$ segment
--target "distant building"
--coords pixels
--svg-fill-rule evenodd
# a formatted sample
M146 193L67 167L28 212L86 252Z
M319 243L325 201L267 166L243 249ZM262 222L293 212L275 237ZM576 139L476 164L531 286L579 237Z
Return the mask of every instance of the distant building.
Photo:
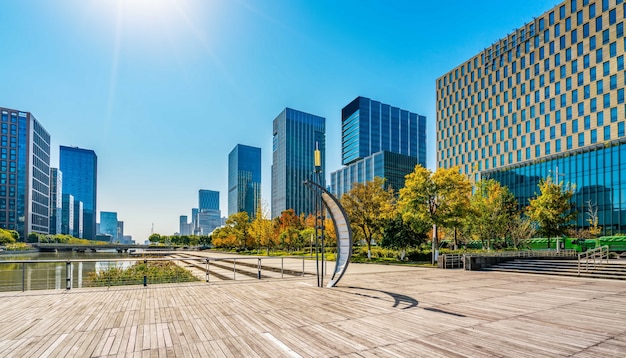
M60 233L66 235L74 236L74 205L75 201L73 196L70 194L63 194L62 197L61 223L61 229Z
M179 231L180 235L184 236L191 235L192 233L191 229L191 225L188 221L188 217L185 215L181 215L179 219Z
M117 223L117 236L118 240L122 241L124 234L124 222L118 220Z
M83 203L79 200L75 199L73 209L73 224L72 236L79 238L84 238L83 226L84 224L84 212Z
M192 208L192 212L191 229L191 234L194 235L195 235L198 230L198 217L199 209L197 208Z
M116 242L118 238L117 233L118 227L117 212L112 212L100 211L100 234L105 234L111 236L111 242Z
M198 235L207 235L211 233L215 229L221 226L221 214L220 210L205 210L198 213L198 231L195 233Z
M413 171L417 164L426 166L426 117L406 110L363 97L358 97L342 109L342 163L346 166L331 174L331 192L339 197L350 190L354 183L364 183L372 180L376 177L381 177L386 180L385 185L390 186L396 191L404 187L405 176Z
M247 212L251 220L255 218L261 199L261 148L253 147L239 144L229 153L228 182L228 216L240 212Z
M2 137L0 141L0 149L2 156L0 163L0 222L0 228L17 231L24 242L30 232L48 234L50 226L49 196L50 174L50 135L31 113L5 108L0 108L1 117L0 124L2 131Z
M199 190L199 211L197 215L197 226L195 234L204 235L208 234L221 225L221 212L219 208L219 192L210 190Z
M49 233L53 235L61 233L61 221L62 199L62 172L57 168L50 168L50 218Z
M314 152L317 147L321 152L322 163L321 183L325 188L325 118L286 107L273 121L273 151L271 197L271 217L279 217L282 211L292 208L297 215L302 213L309 214L315 212L313 197L314 193L303 185L304 180L314 180Z
M219 210L219 192L217 191L201 189L199 192L199 211L208 210Z
M83 202L83 234L85 239L94 240L96 233L97 187L97 156L93 150L83 149L75 147L60 146L60 169L63 173L63 193L73 195L75 199Z

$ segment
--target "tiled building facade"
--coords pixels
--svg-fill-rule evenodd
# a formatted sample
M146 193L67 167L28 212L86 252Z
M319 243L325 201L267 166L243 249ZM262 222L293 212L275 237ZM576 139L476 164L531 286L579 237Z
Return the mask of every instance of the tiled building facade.
M575 201L579 214L577 225L586 226L585 207L588 201L598 206L601 224L608 234L626 230L626 175L626 147L624 89L626 85L624 62L626 42L624 35L624 16L626 5L622 0L567 0L503 38L437 80L437 163L439 167L459 166L460 170L476 179L483 177L495 178L508 186L517 197L521 206L528 204L528 198L533 196L539 179L552 175L576 188Z

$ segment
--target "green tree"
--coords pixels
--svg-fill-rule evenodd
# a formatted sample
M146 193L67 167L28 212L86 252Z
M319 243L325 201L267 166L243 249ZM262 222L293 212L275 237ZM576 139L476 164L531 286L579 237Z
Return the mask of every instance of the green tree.
M430 228L426 222L423 222L418 226L416 222L409 223L404 221L401 214L397 213L396 216L385 218L382 229L383 235L382 234L381 246L385 248L392 248L400 251L400 261L404 260L407 248L417 246L426 241L428 231Z
M3 229L0 229L0 245L4 245L16 243L17 241L13 235L12 235L11 231Z
M532 238L536 232L536 230L531 220L528 218L519 214L514 215L510 223L509 232L509 236L514 247L516 249L519 247L520 243Z
M405 220L417 222L426 222L433 226L432 249L433 253L432 264L437 260L438 252L437 227L453 227L469 205L469 198L471 191L471 185L468 178L460 173L458 167L447 168L438 168L434 173L418 164L414 171L406 176L405 187L400 190L399 208L402 212Z
M394 215L395 207L395 197L392 188L384 189L385 179L376 176L374 180L364 183L354 183L351 190L341 197L341 203L349 218L353 232L360 232L367 245L368 255L368 259L371 258L371 246L372 242L380 238L382 234L382 228L387 217Z
M151 243L155 244L159 244L157 243L161 242L161 237L158 233L154 233L150 235L148 239Z
M473 236L481 241L484 248L490 249L492 245L493 240L503 239L506 235L510 228L516 212L517 203L515 198L508 188L493 179L479 181L476 185L475 191L470 200L470 213L466 218L465 222Z
M553 182L551 177L548 177L539 183L540 194L530 200L530 204L527 208L527 214L530 219L538 225L538 233L548 238L548 248L550 248L550 242L551 238L561 236L567 233L570 221L575 220L577 213L569 202L573 195L573 189L570 187L565 188L563 183L557 183Z
M232 232L236 237L237 242L237 246L241 249L247 248L250 238L249 234L250 224L250 220L249 216L247 212L239 212L230 215L226 220L226 225L232 227Z

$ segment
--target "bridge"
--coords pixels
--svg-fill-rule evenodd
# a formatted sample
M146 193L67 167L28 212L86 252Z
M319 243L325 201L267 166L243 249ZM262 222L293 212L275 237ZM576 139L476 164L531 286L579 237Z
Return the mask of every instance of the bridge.
M37 243L32 245L42 252L71 251L83 252L90 251L94 252L102 250L115 250L120 253L132 250L141 249L145 251L170 250L175 248L172 246L157 246L134 244L118 244L114 243L110 244L74 244L52 243Z

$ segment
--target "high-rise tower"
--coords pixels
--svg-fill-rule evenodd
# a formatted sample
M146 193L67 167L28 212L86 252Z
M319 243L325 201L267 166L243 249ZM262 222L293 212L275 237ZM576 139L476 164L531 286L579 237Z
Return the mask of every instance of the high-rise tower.
M394 190L398 190L404 186L405 175L412 173L417 163L425 167L426 151L426 117L386 104L363 97L358 97L342 109L342 163L346 166L335 172L331 173L331 191L339 197L351 189L354 182L362 183L373 180L376 176L384 178L387 186L391 186Z
M74 147L60 146L60 169L63 173L63 193L72 195L75 200L80 200L83 204L83 234L85 239L94 240L96 233L97 193L97 156L93 150L85 149Z
M247 212L252 221L256 216L261 197L261 149L259 148L239 144L229 153L228 186L228 215L240 212Z
M31 113L5 108L0 108L1 118L0 124L2 131L0 142L0 149L2 156L0 163L0 214L0 227L11 230L15 230L19 233L21 240L25 241L30 232L49 234L49 222L50 158L50 135Z
M303 213L310 214L315 212L313 193L303 185L303 181L313 179L314 168L314 152L317 147L321 151L322 163L322 174L325 171L325 118L286 107L273 121L273 147L271 216L275 217L279 216L283 210L293 209L296 215ZM324 173L320 185L325 186Z

